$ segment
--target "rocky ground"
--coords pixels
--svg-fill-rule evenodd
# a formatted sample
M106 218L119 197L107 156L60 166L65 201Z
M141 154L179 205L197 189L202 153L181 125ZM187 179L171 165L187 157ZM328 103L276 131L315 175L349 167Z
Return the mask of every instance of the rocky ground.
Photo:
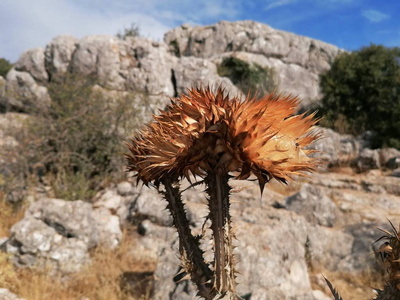
M254 182L231 182L234 189L232 212L238 239L236 253L240 275L238 279L240 294L251 295L251 299L331 299L327 290L321 274L333 274L332 282L341 276L358 278L368 271L380 273L382 268L371 253L378 245L372 244L381 234L377 227L388 228L387 218L397 225L400 221L400 178L394 170L371 168L371 156L367 166L359 161L366 158L360 154L355 160L355 166L369 169L361 174L348 167L336 167L330 172L317 173L306 179L300 179L288 187L273 181L261 199L258 187ZM90 263L89 250L97 246L117 247L122 237L121 228L127 227L136 228L138 238L127 255L141 256L158 267L154 271L154 299L192 299L196 292L187 281L176 285L172 278L179 270L179 260L177 256L177 235L165 208L166 204L156 192L146 187L137 187L127 180L98 194L92 204L79 201L65 201L58 199L50 199L36 195L37 199L30 206L22 220L13 226L8 237L1 239L1 248L14 255L15 263L20 266L37 266L50 262L53 269L66 274L77 271L84 265ZM194 231L200 231L207 208L200 187L189 189L184 195L189 219ZM372 289L366 285L354 285L350 295L344 294L345 299L365 299L366 294L373 295ZM392 150L397 155L386 159L391 163L398 164L400 153ZM323 143L328 145L328 137ZM386 162L378 161L381 165Z

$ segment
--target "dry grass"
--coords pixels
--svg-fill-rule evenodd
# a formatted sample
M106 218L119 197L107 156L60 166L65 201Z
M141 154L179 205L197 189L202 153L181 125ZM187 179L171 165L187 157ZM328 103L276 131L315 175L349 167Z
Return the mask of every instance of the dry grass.
M5 200L4 201L5 196L3 195L1 191L0 192L0 238L9 236L9 229L23 217L25 211L24 207L19 207L13 208L11 205L7 204Z
M34 269L15 269L12 263L12 257L8 254L0 252L0 288L6 288L19 296L28 300L44 300L48 299L69 300L75 299L118 300L144 300L150 298L151 286L146 279L149 279L150 275L143 279L142 273L148 271L155 271L155 261L144 261L142 256L138 259L130 250L132 245L135 241L135 232L125 231L121 245L116 249L112 250L101 248L94 249L91 254L92 262L88 267L84 268L81 272L64 277L51 275L47 272ZM4 202L0 202L0 236L8 236L9 228L22 217L23 211L13 212L12 208Z
M383 284L382 275L371 270L366 270L359 274L349 274L324 270L322 271L314 271L310 276L312 288L316 290L321 290L328 295L332 295L323 279L322 274L329 280L342 297L344 299L360 300L373 299L375 295L372 288L382 288Z

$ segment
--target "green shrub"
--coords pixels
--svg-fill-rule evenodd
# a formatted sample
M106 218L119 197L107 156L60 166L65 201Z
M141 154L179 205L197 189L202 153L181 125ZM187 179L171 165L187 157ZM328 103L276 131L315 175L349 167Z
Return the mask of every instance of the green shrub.
M0 58L0 76L4 77L6 76L8 72L13 66L9 61L3 58Z
M230 78L233 83L244 93L253 92L257 91L262 94L270 92L275 88L274 77L274 73L272 69L268 68L264 68L256 64L250 64L244 61L234 57L225 57L222 61L217 70L219 75L221 76Z
M143 109L143 102L137 102L142 101L147 97L138 93L112 97L93 90L94 78L77 77L72 75L65 77L62 81L52 82L48 85L49 94L52 100L51 104L47 111L39 112L28 122L24 136L20 141L20 162L24 162L25 170L29 177L33 175L51 186L55 197L72 200L81 199L88 199L109 181L122 178L124 174L123 142L127 132L132 132L141 121L138 112Z
M373 143L374 147L388 146L400 149L400 48L388 48L376 45L372 45L357 51L338 55L329 71L320 77L320 84L323 95L321 111L324 118L324 125L337 129L341 128L353 134L358 134L366 130L371 130L376 133Z
M135 25L137 24L132 23L128 28L124 28L122 32L120 30L116 35L117 37L121 39L125 39L128 37L140 37L140 31L139 26Z

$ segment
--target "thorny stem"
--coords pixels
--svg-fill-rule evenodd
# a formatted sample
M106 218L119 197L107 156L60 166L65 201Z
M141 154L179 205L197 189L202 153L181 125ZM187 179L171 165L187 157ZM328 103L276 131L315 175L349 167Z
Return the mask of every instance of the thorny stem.
M169 179L164 179L163 183L165 187L165 197L168 202L168 208L172 216L174 225L177 229L179 238L179 249L184 268L190 275L192 280L196 285L199 291L199 295L208 300L214 298L217 292L212 286L210 282L212 277L212 272L204 260L203 254L204 254L200 247L199 240L192 235L191 231L179 190L179 187L177 183L173 184Z
M228 299L237 299L236 292L236 287L233 248L234 248L232 243L234 236L231 223L231 217L229 211L230 205L229 200L230 186L228 185L229 175L219 168L214 172L209 172L205 178L205 182L207 186L207 192L209 196L209 218L211 221L211 228L213 232L214 246L214 266L215 270L214 287L219 293L226 296L230 295Z

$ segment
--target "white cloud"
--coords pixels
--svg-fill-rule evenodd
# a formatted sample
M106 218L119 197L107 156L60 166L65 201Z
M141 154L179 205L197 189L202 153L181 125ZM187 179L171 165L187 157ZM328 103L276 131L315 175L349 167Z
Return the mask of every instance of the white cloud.
M106 34L113 35L133 23L139 26L141 32L144 36L158 40L162 40L163 36L166 31L183 23L200 24L219 21L221 19L232 19L237 16L240 11L240 5L239 0L230 1L220 0L200 0L195 2L186 0L148 0L144 1L136 0L53 0L0 0L0 51L0 56L15 62L24 50L36 47L43 47L56 36L63 34L70 34L78 38L88 35L99 34Z
M390 16L386 14L379 11L370 9L371 10L364 10L361 14L371 22L377 23L390 18Z
M309 3L314 3L323 5L327 3L323 2L319 1L321 0L269 0L267 5L265 5L264 10L268 11L275 8L284 6L300 2L304 4ZM345 4L355 1L353 0L327 0L325 1L331 4Z
M273 1L267 4L264 8L264 10L268 11L269 10L279 7L294 3L297 0L276 0L278 1Z

